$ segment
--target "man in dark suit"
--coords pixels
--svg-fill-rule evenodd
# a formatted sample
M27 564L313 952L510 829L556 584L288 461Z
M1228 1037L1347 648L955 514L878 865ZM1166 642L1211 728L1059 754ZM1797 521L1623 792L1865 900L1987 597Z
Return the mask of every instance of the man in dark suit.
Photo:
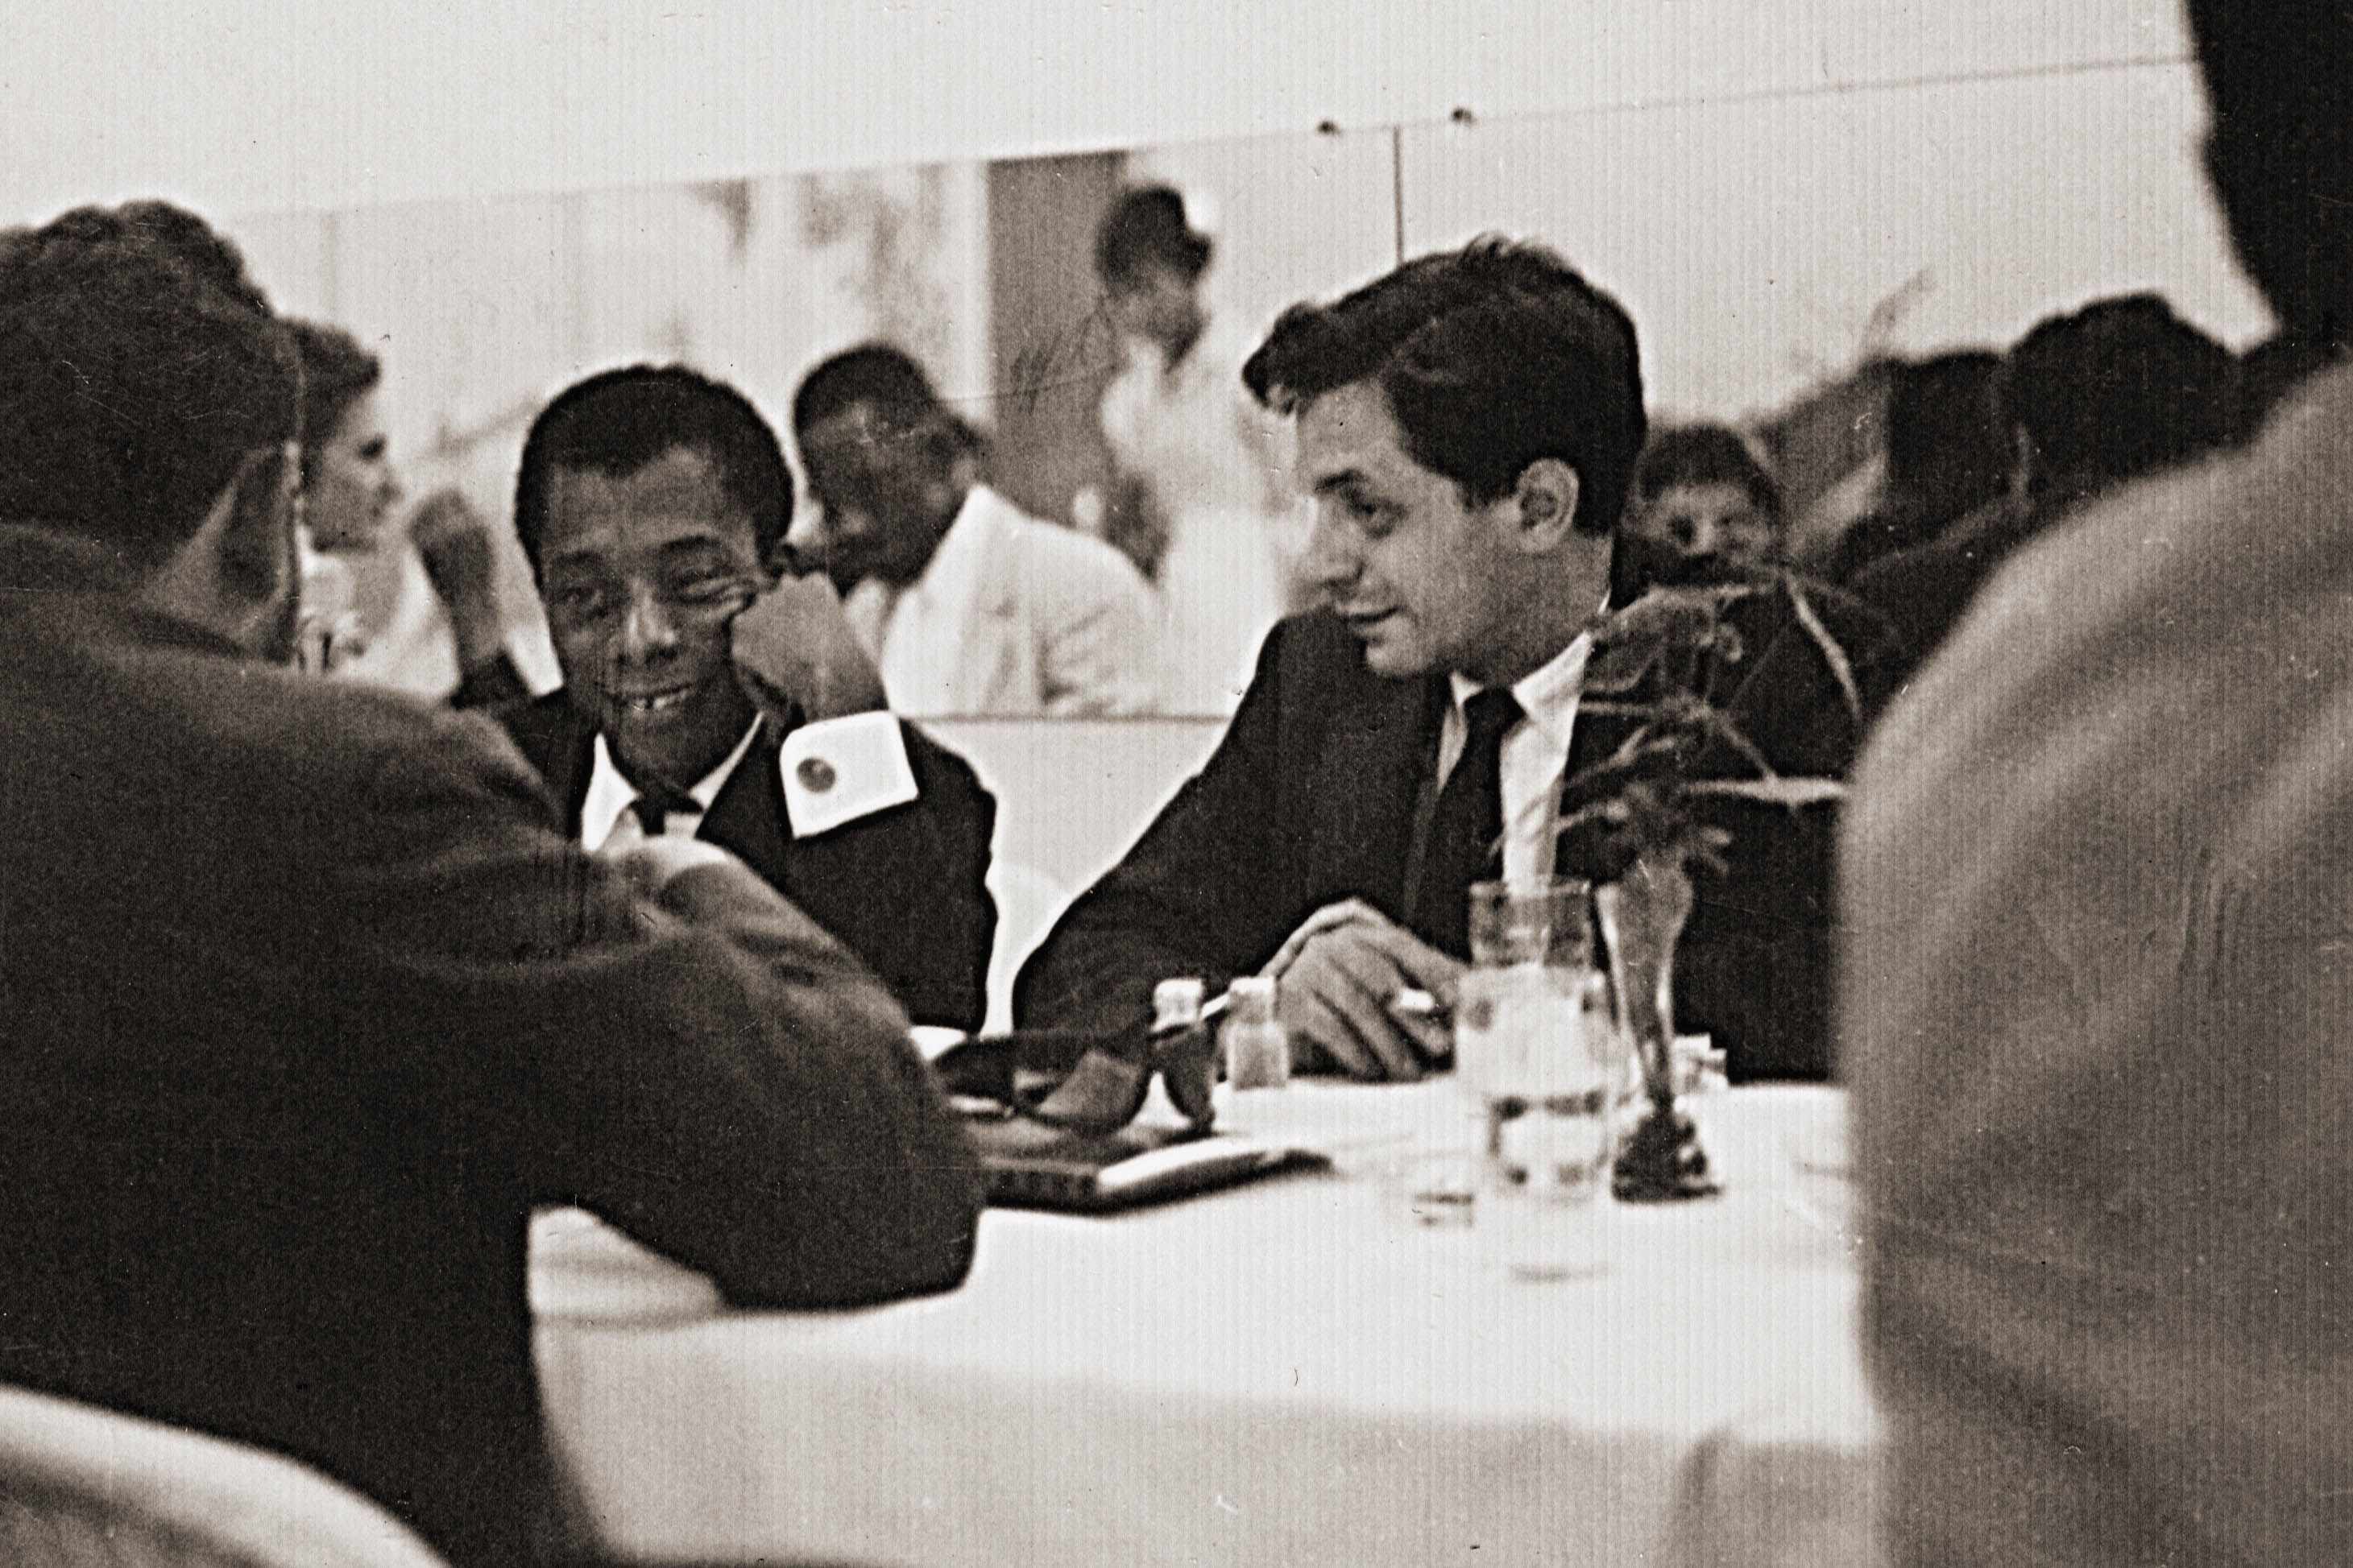
M286 669L293 647L295 358L281 323L115 213L80 211L0 245L0 1374L2 1379L280 1451L359 1487L465 1568L526 1562L550 1498L525 1289L526 1226L534 1203L581 1203L712 1278L732 1300L777 1307L845 1305L952 1288L968 1269L980 1195L973 1150L906 1037L906 1017L861 963L720 848L689 841L648 843L610 862L588 857L554 830L539 784L491 725Z
M1593 875L1601 868L1562 855L1552 826L1567 779L1609 756L1629 731L1625 717L1577 711L1592 622L1606 602L1624 603L1660 565L1615 536L1645 427L1635 331L1618 304L1541 248L1487 242L1411 263L1335 303L1289 311L1243 372L1255 395L1297 418L1300 477L1319 504L1306 565L1329 607L1278 625L1226 738L1124 859L1074 904L1023 970L1016 1016L1027 1024L1110 1027L1140 1022L1157 978L1279 972L1282 1017L1308 1062L1366 1077L1412 1077L1451 1047L1445 1033L1388 1005L1402 987L1449 994L1463 964L1466 885L1482 876ZM1738 837L1730 878L1704 884L1683 945L1677 994L1683 1023L1717 1031L1739 1071L1821 1074L1828 936L1822 823L1766 808L1725 823ZM1805 742L1808 765L1841 761L1853 730L1820 721L1827 682L1778 647L1746 682L1717 693L1771 756L1784 733Z
M794 487L773 431L741 395L681 368L635 367L593 376L561 394L535 420L522 449L515 525L540 586L565 689L499 713L519 747L547 780L566 829L593 849L669 834L726 847L872 966L918 1023L978 1027L997 915L986 884L995 805L965 762L886 711L881 683L823 577L781 578L771 568L791 518Z

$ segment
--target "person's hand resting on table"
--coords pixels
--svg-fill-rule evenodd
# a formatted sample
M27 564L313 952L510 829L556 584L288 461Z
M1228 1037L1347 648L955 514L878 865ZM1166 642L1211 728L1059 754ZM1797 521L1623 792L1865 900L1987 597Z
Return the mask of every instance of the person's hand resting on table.
M1278 977L1278 1017L1289 1033L1301 1071L1335 1070L1365 1079L1415 1079L1451 1054L1451 1027L1436 1017L1399 1016L1390 1004L1401 990L1421 990L1451 1007L1465 964L1430 946L1361 900L1350 900L1322 909L1301 924L1264 972Z

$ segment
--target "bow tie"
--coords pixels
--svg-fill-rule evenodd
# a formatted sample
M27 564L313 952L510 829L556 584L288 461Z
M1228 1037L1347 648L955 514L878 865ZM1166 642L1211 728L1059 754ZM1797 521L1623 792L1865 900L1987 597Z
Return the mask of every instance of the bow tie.
M690 794L674 789L658 788L641 793L628 808L638 817L646 837L657 837L663 834L668 818L672 816L699 816L705 808Z

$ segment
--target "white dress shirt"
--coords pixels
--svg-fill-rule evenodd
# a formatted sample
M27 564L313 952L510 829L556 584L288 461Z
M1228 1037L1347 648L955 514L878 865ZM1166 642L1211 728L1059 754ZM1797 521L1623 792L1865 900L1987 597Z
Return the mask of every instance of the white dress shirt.
M1591 648L1591 636L1582 633L1552 659L1509 688L1524 712L1501 742L1499 764L1504 834L1503 872L1506 880L1518 881L1552 875L1557 837L1552 830L1567 765L1584 671ZM1452 700L1441 724L1438 775L1442 782L1461 758L1468 735L1465 703L1483 688L1466 676L1451 675Z
M879 811L916 800L918 793L897 719L886 710L803 723L786 737L777 756L787 819L795 837L808 837ZM591 851L622 851L645 841L642 825L630 807L641 793L619 772L601 732L594 740L591 778L581 814L581 843ZM664 819L663 836L693 837L725 784L751 751L764 721L755 721L726 758L688 791L700 811L672 811Z

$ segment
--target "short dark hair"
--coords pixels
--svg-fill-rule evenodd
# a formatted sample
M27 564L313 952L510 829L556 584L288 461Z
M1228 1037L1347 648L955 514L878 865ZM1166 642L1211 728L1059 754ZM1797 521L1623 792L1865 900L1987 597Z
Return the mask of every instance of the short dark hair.
M160 199L130 201L115 210L115 217L126 227L169 252L206 281L234 297L259 313L274 314L265 296L248 274L242 254L236 245L196 215Z
M1733 484L1741 487L1757 508L1778 521L1784 506L1780 484L1753 447L1736 431L1721 424L1704 423L1662 429L1651 436L1636 466L1632 487L1634 495L1648 500L1672 485Z
M1543 247L1485 237L1460 250L1419 258L1329 305L1300 304L1287 310L1242 370L1253 396L1280 413L1293 414L1336 388L1366 380L1379 386L1411 457L1424 468L1454 480L1470 504L1485 505L1509 494L1532 462L1556 458L1577 470L1580 483L1575 527L1599 535L1618 526L1646 428L1635 328L1620 304Z
M2228 441L2234 428L2233 358L2221 343L2179 318L2161 297L2142 293L2105 300L2039 323L2010 352L2000 378L2000 401L2006 420L2026 432L2034 447L2030 490L2065 481L2114 482L2174 466Z
M162 203L121 209L78 208L0 247L0 515L69 528L117 549L141 567L157 563L190 539L252 451L290 439L298 422L299 371L290 337L250 285L227 289L204 263L187 259L200 235L218 240L199 219L173 208L177 239L160 238L148 214Z
M1094 258L1098 278L1108 287L1116 288L1138 279L1155 268L1170 270L1188 284L1199 279L1214 252L1214 241L1192 227L1181 194L1166 184L1129 187L1116 197L1097 227Z
M795 394L791 418L797 437L805 436L810 429L861 404L870 406L887 429L897 435L929 428L945 432L955 443L968 447L979 446L979 435L942 399L921 365L904 351L889 343L869 342L829 357L807 374Z
M794 485L775 432L742 393L682 366L638 365L593 375L561 393L534 418L524 443L518 472L514 520L518 539L535 574L541 566L540 546L553 475L557 468L577 468L617 477L633 473L681 447L701 453L712 464L728 493L746 511L762 560L770 559L788 531L794 510Z
M313 476L316 454L360 397L378 385L382 375L381 363L349 333L334 326L291 318L286 322L297 345L302 372L301 429L301 463L306 484Z
M2241 258L2288 332L2326 345L2353 344L2353 13L2339 0L2189 0L2187 10L2211 111L2206 163Z
M1896 366L1884 416L1886 489L1905 506L1926 506L1944 518L1956 517L1993 498L2006 488L2016 458L1997 397L2002 357L1988 349L1952 351Z

